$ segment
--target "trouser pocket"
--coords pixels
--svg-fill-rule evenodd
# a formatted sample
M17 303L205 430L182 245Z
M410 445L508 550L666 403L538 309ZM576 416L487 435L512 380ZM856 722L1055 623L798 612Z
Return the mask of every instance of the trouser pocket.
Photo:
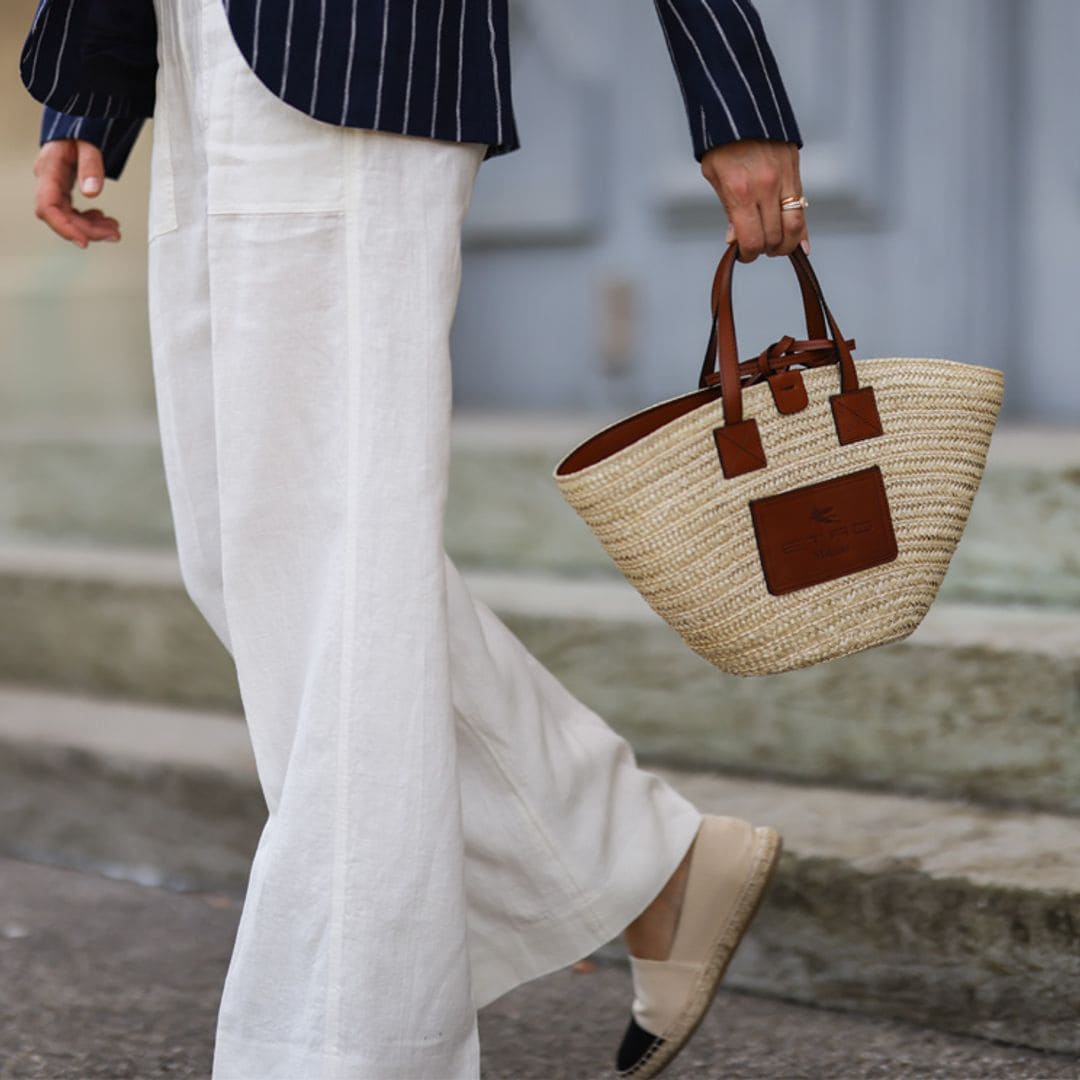
M150 187L148 210L148 242L161 235L175 230L178 226L174 185L173 152L167 97L162 91L162 79L158 81L158 92L152 124L152 141Z

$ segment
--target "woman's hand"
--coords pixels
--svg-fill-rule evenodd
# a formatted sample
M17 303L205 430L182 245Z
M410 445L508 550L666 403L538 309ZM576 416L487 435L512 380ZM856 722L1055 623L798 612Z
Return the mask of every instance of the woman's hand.
M755 139L744 139L712 148L702 156L701 171L717 192L726 210L730 223L726 239L738 241L740 262L751 262L764 252L771 256L789 254L803 240L805 251L810 252L805 213L802 209L781 211L780 205L783 200L803 194L799 173L799 149L792 143Z
M100 209L78 210L72 205L71 194L77 178L82 195L94 198L104 187L104 166L100 149L89 141L73 139L49 140L41 146L34 164L34 175L36 179L35 214L60 236L85 249L91 240L121 240L117 219L106 216Z

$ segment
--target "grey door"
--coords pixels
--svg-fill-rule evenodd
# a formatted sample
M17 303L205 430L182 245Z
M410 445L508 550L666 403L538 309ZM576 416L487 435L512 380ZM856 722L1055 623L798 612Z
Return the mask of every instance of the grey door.
M1068 352L1080 315L1072 259L1078 230L1077 70L1070 56L1080 36L1080 5L1073 0L757 0L806 141L802 159L804 189L811 199L812 258L840 324L858 343L857 356L942 356L1004 369L1011 414L1080 420L1080 387ZM464 284L454 335L455 391L461 405L617 412L691 389L708 332L707 287L723 245L724 215L694 160L680 95L652 2L638 0L524 0L513 6L512 64L522 150L483 164L467 222ZM736 310L741 352L748 356L799 325L797 295L786 260L761 260L737 271Z

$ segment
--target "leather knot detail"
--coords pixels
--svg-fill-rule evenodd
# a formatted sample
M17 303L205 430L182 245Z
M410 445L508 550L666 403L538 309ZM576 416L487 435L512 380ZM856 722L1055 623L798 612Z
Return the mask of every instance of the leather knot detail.
M812 368L838 363L838 358L834 344L829 338L815 339L795 339L788 334L762 352L756 359L739 363L740 373L744 385L752 385L780 372L795 367ZM845 342L850 350L855 348L854 338Z
M752 359L740 362L738 366L741 383L745 386L754 385L767 379L772 375L794 367L813 368L837 363L838 359L834 344L830 339L797 339L786 335ZM717 370L706 372L701 381L703 386L720 387L722 374ZM849 349L855 349L855 339L848 339L845 343Z
M758 356L758 378L767 378L776 371L773 361L785 356L796 342L793 337L786 335L770 345Z

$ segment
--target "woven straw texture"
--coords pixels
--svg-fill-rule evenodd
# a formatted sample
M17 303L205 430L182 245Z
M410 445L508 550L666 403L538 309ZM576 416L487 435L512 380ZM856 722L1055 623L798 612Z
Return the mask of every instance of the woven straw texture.
M591 528L617 566L651 606L700 655L723 671L743 675L762 675L804 667L908 636L922 620L937 592L966 523L981 477L1003 394L1003 377L995 370L938 359L888 358L855 361L861 386L873 386L884 435L843 446L838 443L828 398L840 389L835 366L802 371L810 404L796 415L780 416L764 382L743 391L743 416L757 419L768 467L727 480L722 473L712 431L723 423L720 396L595 463L554 478L563 496ZM894 561L781 596L769 594L764 580L748 504L754 500L874 466L881 467L899 552Z

